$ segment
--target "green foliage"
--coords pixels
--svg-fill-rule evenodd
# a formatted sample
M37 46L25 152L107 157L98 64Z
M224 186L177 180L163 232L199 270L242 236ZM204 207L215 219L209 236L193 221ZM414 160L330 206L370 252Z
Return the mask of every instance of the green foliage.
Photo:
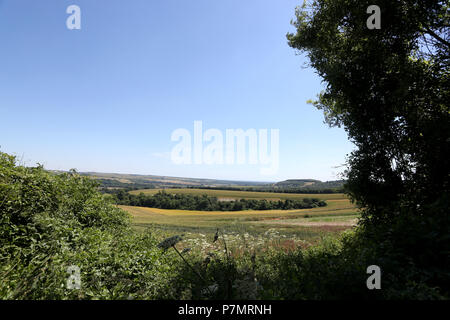
M127 213L117 208L99 193L95 182L74 172L56 175L46 172L42 167L28 168L16 165L14 157L0 152L0 275L2 279L0 283L0 297L4 299L122 299L145 298L170 298L172 294L168 284L175 266L173 256L162 254L153 235L149 233L138 234L129 227L129 218ZM69 275L66 268L76 264L81 270L81 290L70 290L65 286Z
M450 275L448 271L450 260L450 222L448 217L450 176L450 111L449 107L450 91L448 1L430 0L376 1L381 10L381 30L369 30L366 26L367 8L372 2L356 0L319 0L299 7L296 13L297 19L293 23L297 30L296 34L288 34L289 44L309 56L310 64L324 80L326 88L313 104L324 113L326 122L331 126L343 126L357 149L349 156L346 190L355 202L363 209L359 250L368 251L375 262L399 283L396 292L392 291L392 296L403 297L413 293L412 288L438 288L447 295L450 289ZM425 292L424 297L434 296Z

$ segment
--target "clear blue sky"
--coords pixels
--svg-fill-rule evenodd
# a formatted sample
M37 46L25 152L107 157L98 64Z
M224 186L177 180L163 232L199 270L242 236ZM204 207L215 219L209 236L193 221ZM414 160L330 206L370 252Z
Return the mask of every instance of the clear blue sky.
M306 103L324 88L313 70L302 67L306 60L287 45L285 34L293 30L290 21L300 0L131 0L44 0L0 0L0 151L17 154L28 166L38 162L50 169L147 174L190 177L269 181L297 178L336 179L341 169L333 168L344 163L345 157L353 148L343 129L330 129L323 122L323 114ZM204 128L232 129L237 128L280 129L280 168L275 176L261 176L258 165L178 165L171 163L168 155L175 144L170 139L173 129L184 128L193 131L193 120L202 120ZM82 30L66 29L66 8L73 3L81 7L82 14Z

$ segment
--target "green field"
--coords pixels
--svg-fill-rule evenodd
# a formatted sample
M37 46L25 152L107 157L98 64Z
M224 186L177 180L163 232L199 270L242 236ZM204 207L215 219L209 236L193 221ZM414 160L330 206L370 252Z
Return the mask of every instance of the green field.
M223 199L262 199L273 200L286 199L319 198L327 202L327 206L308 209L286 210L252 210L227 212L219 211L199 211L177 210L124 206L119 206L130 213L132 217L133 225L138 229L143 229L155 226L171 235L184 233L186 238L199 240L212 237L218 227L230 237L239 237L245 234L261 247L273 244L274 234L278 245L282 246L286 243L302 245L309 245L319 240L325 235L334 235L355 225L358 217L357 209L344 194L294 194L219 190L187 189L165 189L166 192L174 193L205 194ZM135 194L142 192L146 194L156 194L160 189L131 191Z

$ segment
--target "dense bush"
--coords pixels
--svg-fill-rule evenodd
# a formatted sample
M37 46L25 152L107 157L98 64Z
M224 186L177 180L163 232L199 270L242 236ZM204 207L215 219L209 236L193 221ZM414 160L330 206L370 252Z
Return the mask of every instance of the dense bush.
M220 201L215 197L210 197L206 195L172 194L160 191L154 195L146 195L143 193L136 195L130 194L120 189L115 195L114 198L117 204L157 208L168 209L194 210L201 211L229 211L252 210L277 210L302 209L326 206L326 202L315 198L305 198L301 200L292 200L290 199L275 201L244 199L229 201Z
M128 214L106 201L97 190L95 182L73 172L57 175L46 172L42 167L28 168L16 165L14 157L0 152L0 297L4 299L88 299L95 298L106 299L117 298L121 299L136 298L171 298L171 289L166 287L176 266L172 254L162 254L153 235L149 233L138 234L129 227ZM79 266L81 273L81 290L70 290L66 288L66 282L69 276L66 269L72 265Z
M306 249L298 249L286 251L270 248L258 253L250 249L237 255L224 253L224 249L205 253L191 253L190 261L202 276L200 279L187 265L183 266L184 270L179 273L180 279L176 282L185 284L189 289L190 297L196 299L263 299L316 300L371 300L404 299L422 300L435 299L448 299L448 293L436 286L430 286L422 268L412 265L398 265L393 257L379 250L379 246L366 242L363 232L348 231L338 238L324 238L320 244ZM367 267L374 264L380 266L382 271L381 290L368 290L366 283L368 276Z

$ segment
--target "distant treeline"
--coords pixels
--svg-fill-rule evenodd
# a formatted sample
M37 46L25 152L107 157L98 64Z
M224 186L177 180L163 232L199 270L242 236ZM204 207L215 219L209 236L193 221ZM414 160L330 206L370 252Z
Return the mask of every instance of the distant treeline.
M199 186L189 186L186 188L196 189L219 190L237 191L260 192L284 193L299 194L326 194L343 193L344 189L342 186L334 188L312 189L314 188L285 188L263 187L221 187Z
M252 210L279 210L302 209L327 206L325 201L314 198L305 198L301 200L293 200L289 199L276 201L244 199L229 201L219 201L217 197L211 197L206 195L172 194L161 191L153 195L146 195L142 193L138 195L130 194L122 190L118 190L113 196L116 204L167 209L193 210L202 211L229 211Z

